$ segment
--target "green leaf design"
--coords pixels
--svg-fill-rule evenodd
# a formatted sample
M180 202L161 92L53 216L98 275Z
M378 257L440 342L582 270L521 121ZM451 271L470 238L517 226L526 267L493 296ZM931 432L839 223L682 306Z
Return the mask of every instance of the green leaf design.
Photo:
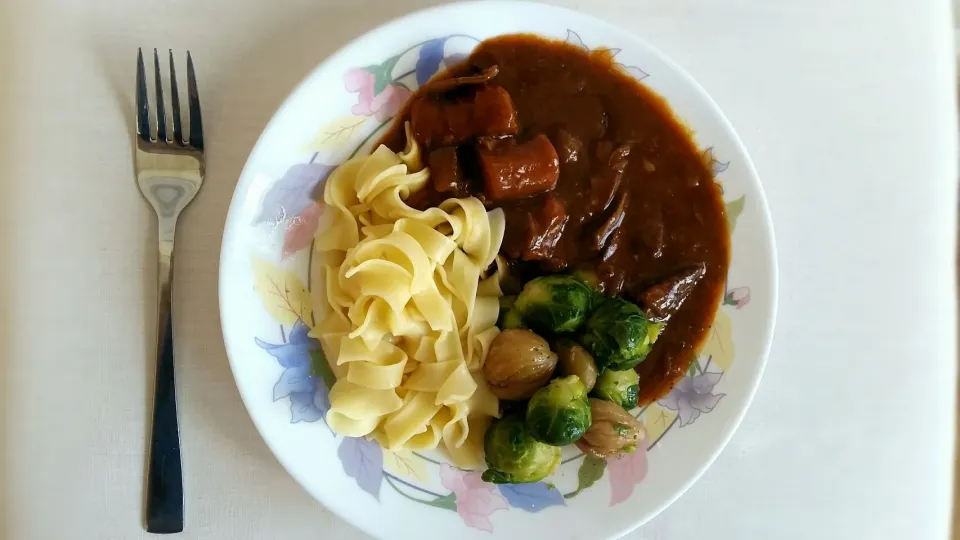
M315 349L309 351L311 359L311 374L322 378L328 389L332 388L333 384L336 382L336 378L331 369L321 349Z
M384 477L389 485L401 496L411 501L439 508L453 511L457 511L456 497L454 493L443 496L438 496L432 500L424 500L410 495L403 491L395 484L393 479L391 479L392 475L386 474Z
M439 508L453 511L457 511L456 497L454 493L452 493L447 495L438 497L431 501L420 501L425 504Z
M726 203L725 211L729 230L732 235L738 218L743 211L745 204L745 194L739 198Z
M606 464L605 460L588 455L585 458L578 472L578 486L576 490L570 493L564 495L565 500L575 497L583 490L590 487L603 476Z
M375 75L374 91L374 95L381 94L392 81L392 73L395 66L400 58L399 54L388 59L378 66L372 66L364 68Z

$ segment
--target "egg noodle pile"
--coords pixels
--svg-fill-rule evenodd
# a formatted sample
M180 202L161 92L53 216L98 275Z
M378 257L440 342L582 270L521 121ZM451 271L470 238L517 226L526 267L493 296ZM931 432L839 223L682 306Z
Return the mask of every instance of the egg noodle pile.
M325 186L326 222L316 239L317 259L322 262L328 310L311 334L318 338L338 377L329 394L331 407L326 416L327 423L338 435L372 437L389 450L438 448L441 442L455 463L468 467L481 463L483 435L492 418L498 415L499 404L482 377L482 367L488 348L499 332L496 326L500 298L499 270L492 272L503 237L505 222L502 210L487 211L477 198L451 199L421 212L405 204L405 199L429 182L429 170L423 167L421 152L407 125L407 147L398 154L381 145L371 155L348 160L331 174Z

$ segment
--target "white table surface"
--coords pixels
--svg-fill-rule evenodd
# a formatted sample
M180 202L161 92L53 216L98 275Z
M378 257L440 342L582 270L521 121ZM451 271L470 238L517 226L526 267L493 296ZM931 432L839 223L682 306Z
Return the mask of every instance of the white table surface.
M312 500L282 469L254 430L232 381L220 335L216 288L219 242L230 195L246 156L275 107L310 68L349 38L430 1L256 0L6 0L0 6L0 376L0 539L132 539L148 537L141 529L144 453L152 380L156 269L154 217L133 183L131 152L135 47L190 48L198 64L208 151L208 173L204 189L180 221L175 281L175 330L187 512L184 539L331 539L363 537ZM597 0L558 2L618 23L653 42L692 73L724 109L745 142L761 175L775 221L781 271L780 314L769 364L755 402L729 446L699 482L673 506L629 537L649 539L943 539L947 533L950 503L956 368L954 254L957 200L953 34L946 0Z

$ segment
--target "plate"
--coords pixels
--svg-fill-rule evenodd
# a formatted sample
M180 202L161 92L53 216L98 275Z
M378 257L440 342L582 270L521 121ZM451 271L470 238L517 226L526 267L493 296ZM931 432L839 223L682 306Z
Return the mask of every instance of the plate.
M241 174L226 222L220 265L220 297L223 334L233 374L250 416L278 460L311 495L341 517L375 537L395 539L502 538L606 538L620 536L651 518L678 497L712 462L729 439L743 415L761 378L775 319L777 269L771 221L760 183L740 140L715 103L686 73L650 45L620 28L577 12L533 3L487 1L446 5L408 15L363 35L320 64L285 101L260 137ZM323 421L332 375L324 362L319 344L307 335L323 296L310 253L322 207L313 200L329 172L345 159L369 150L413 91L437 71L468 54L479 41L499 34L530 32L588 49L609 48L617 64L665 98L690 129L722 186L732 237L732 258L725 295L707 341L689 372L665 398L634 412L647 427L644 447L622 459L588 459L569 447L559 471L543 483L495 486L481 481L478 473L459 470L434 454L394 454L367 440L335 436Z

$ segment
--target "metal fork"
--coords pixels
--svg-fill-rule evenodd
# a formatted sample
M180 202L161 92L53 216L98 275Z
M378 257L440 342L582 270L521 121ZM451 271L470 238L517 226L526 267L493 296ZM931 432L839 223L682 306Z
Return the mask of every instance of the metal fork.
M176 222L180 213L192 200L201 187L204 171L202 122L195 73L191 56L187 51L187 77L189 134L185 139L172 50L169 54L170 83L173 132L171 138L164 104L159 57L154 48L154 71L156 91L156 132L152 134L146 76L141 49L137 55L137 111L136 120L137 132L135 158L137 182L142 193L157 213L159 239L157 360L153 422L147 475L146 528L148 532L161 534L181 532L183 528L183 485L177 415L171 306L171 283Z

